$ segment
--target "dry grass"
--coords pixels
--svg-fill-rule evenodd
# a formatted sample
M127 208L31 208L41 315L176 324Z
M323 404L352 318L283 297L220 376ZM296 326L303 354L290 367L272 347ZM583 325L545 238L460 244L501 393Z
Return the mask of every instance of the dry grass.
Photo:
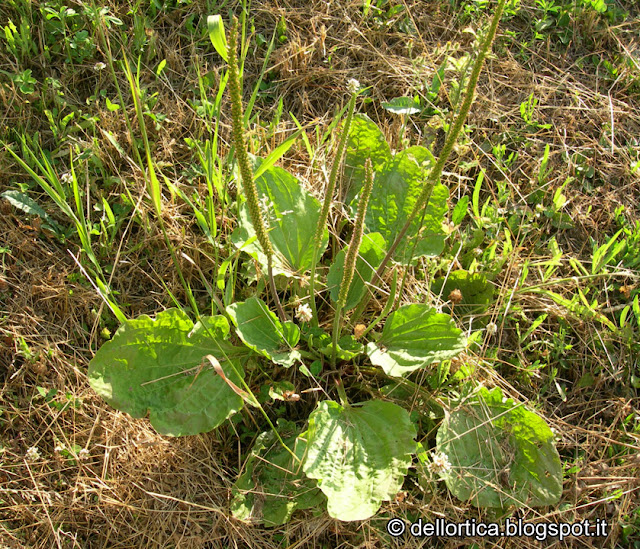
M85 367L103 338L103 305L91 286L78 274L73 239L64 246L22 213L2 203L0 246L9 250L0 255L0 547L165 548L385 547L391 543L384 535L385 520L392 517L490 521L496 516L457 500L439 485L429 492L410 476L397 500L384 505L379 518L361 523L339 523L322 514L300 513L285 527L264 530L229 517L230 491L251 441L238 442L232 422L212 433L178 439L158 436L144 419L134 419L110 408L88 388ZM613 29L588 19L576 22L576 36L586 36L562 51L552 39L533 41L520 50L506 31L519 31L534 12L533 2L523 2L523 17L506 21L481 79L467 140L445 171L453 200L471 194L479 165L488 170L483 200L497 193L496 180L507 178L514 208L527 206L522 199L536 190L539 166L546 143L551 147L547 197L579 168L569 159L580 152L599 175L591 188L578 176L565 190L575 227L555 235L564 255L590 264L591 238L599 241L616 231L613 211L623 205L629 220L639 220L640 175L629 173L633 143L637 152L640 123L640 93L630 68L615 81L605 78L586 56L610 57L617 52L638 56L638 14ZM628 387L629 364L639 361L632 349L610 336L600 344L601 325L575 317L544 296L514 292L526 260L543 260L538 244L539 233L514 234L514 250L495 282L498 297L490 313L498 320L514 309L529 318L549 313L536 337L552 339L567 322L575 327L560 380L567 389L567 399L546 388L547 372L526 376L509 360L516 355L528 366L512 324L505 320L501 332L463 360L476 364L476 380L501 387L510 397L531 402L557 432L559 453L577 469L566 474L562 503L555 509L522 509L519 516L528 522L606 519L612 531L607 539L581 538L542 543L529 539L476 539L477 547L624 547L622 526L640 508L640 437L626 418L640 413L638 391ZM401 1L419 33L408 40L407 34L361 19L362 0L318 2L276 0L254 2L250 14L256 30L269 38L280 18L286 19L288 40L277 48L269 66L274 95L305 125L325 128L346 100L345 82L351 77L370 87L373 101L360 107L383 127L393 148L399 148L400 122L380 108L381 101L415 93L417 84L429 80L449 50L470 51L473 39L463 32L466 23L477 28L478 18L462 23L447 2ZM157 57L148 60L147 86L159 96L154 112L167 114L167 122L151 132L154 158L165 166L164 173L185 187L192 184L179 174L192 160L183 138L202 134L202 125L186 98L198 81L190 61L197 49L182 28L188 15L205 13L205 1L157 16L153 28ZM107 73L91 69L104 53L82 66L47 66L39 57L29 61L37 79L57 75L68 101L99 118L95 135L80 132L73 137L77 145L94 149L108 172L126 181L136 201L145 194L143 178L133 160L127 130L120 113L87 106L85 99L97 89L115 91ZM181 300L185 297L160 235L145 228L146 211L141 222L121 228L122 253L111 277L127 315L150 314L172 305L161 281ZM11 84L0 87L0 131L11 140L10 129L41 133L44 148L58 146L41 111ZM167 197L165 218L172 240L209 276L213 276L210 250L184 205ZM303 145L299 142L283 163L317 190L321 180L317 168L311 169ZM483 143L506 143L520 154L506 174L501 174ZM551 130L524 129L519 106L532 93L539 99L536 117ZM0 159L0 191L27 179L4 152ZM407 136L414 142L435 140L437 129L420 120L411 122ZM219 60L201 40L197 50L203 73L219 69ZM248 56L245 74L248 89L259 73L263 51ZM207 300L197 274L186 260L183 266L198 299ZM267 146L275 146L293 126L286 115ZM13 73L16 60L0 45L0 68ZM431 547L434 541L405 538L398 547ZM270 101L258 101L261 120L269 121L274 108ZM166 57L166 80L153 80L152 69ZM437 547L466 547L469 540L440 539ZM577 381L592 370L598 372L591 387L580 388ZM111 131L126 151L121 156L104 134ZM126 1L111 7L129 25ZM637 285L638 273L631 272L615 282ZM573 272L564 259L556 278L571 277ZM121 182L100 191L112 196L123 191ZM570 296L576 287L569 281L555 290ZM100 259L108 266L116 261L115 250ZM40 459L28 460L28 448L38 447ZM264 142L265 129L254 128L256 141ZM539 283L539 273L532 270L526 284ZM48 401L37 389L59 391ZM614 296L604 307L613 307L620 301ZM250 415L239 420L251 428Z

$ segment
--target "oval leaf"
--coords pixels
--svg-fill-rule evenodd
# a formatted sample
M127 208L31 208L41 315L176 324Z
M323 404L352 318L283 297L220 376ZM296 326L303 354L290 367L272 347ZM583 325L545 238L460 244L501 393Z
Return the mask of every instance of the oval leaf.
M7 190L0 195L0 197L4 198L12 205L30 215L34 216L38 216L44 220L51 227L57 232L61 231L60 226L31 198L17 190Z
M397 97L388 102L382 103L382 107L386 110L394 114L409 115L419 113L422 109L418 98L406 97Z
M368 116L361 114L355 114L350 126L345 159L344 178L347 185L347 191L345 197L345 202L350 203L361 189L364 183L364 166L367 159L371 159L373 172L380 172L392 159L391 150L383 134L376 124Z
M231 510L235 518L246 521L251 520L267 526L276 526L286 523L296 509L306 509L318 507L325 501L325 497L316 485L316 481L305 477L301 465L307 446L306 440L295 436L296 430L295 423L279 420L278 430L285 443L297 455L298 461L281 445L272 431L265 432L258 436L244 467L244 471L235 484L232 490L234 498L231 504Z
M538 415L525 409L523 405L503 397L502 391L498 388L489 391L483 387L473 400L464 404L445 419L437 434L437 448L439 453L447 456L450 466L440 472L448 487L459 500L468 501L478 507L504 507L514 505L522 508L557 504L562 494L562 465L553 441L553 433L545 421Z
M328 498L328 512L333 517L345 521L364 520L374 515L384 501L393 499L401 487L416 447L414 440L416 431L406 410L392 403L374 400L357 407L350 406L344 407L333 401L321 401L309 419L307 456L303 468L308 477L319 480L318 486Z
M466 316L474 316L474 321L479 320L487 322L489 320L482 318L483 319L475 318L485 312L493 299L494 291L494 287L492 283L488 281L484 275L480 273L470 273L464 270L455 270L450 272L446 279L442 278L436 279L433 284L431 290L434 294L439 294L444 301L449 300L451 292L458 290L461 295L461 300L456 303L452 313L460 318Z
M368 232L380 232L387 243L393 242L404 225L422 190L433 162L433 157L426 147L414 146L399 153L377 173L368 210L365 219L365 224ZM432 256L439 255L444 248L445 233L442 226L447 209L448 191L446 187L439 183L434 186L429 202L423 213L416 217L394 255L395 260L406 265L425 255Z
M315 349L319 351L329 358L333 358L333 343L331 335L318 327L310 327L304 335L310 348ZM336 350L336 357L341 360L351 360L364 352L364 346L360 343L351 335L348 334L339 338Z
M275 252L273 269L275 273L291 276L301 276L311 268L314 235L320 214L320 202L304 189L297 179L282 168L271 166L255 180L260 202L264 206L265 220L268 226L268 234ZM246 203L242 203L240 210L238 226L231 236L232 242L258 260L266 270L267 260L257 240L246 244L255 234ZM328 244L328 231L325 229L319 253L320 256ZM263 161L255 159L258 171Z
M238 334L244 343L249 347L269 358L275 362L290 367L301 355L293 349L300 339L300 332L298 326L288 320L283 326L274 313L270 311L264 302L256 297L252 297L246 301L235 303L226 308L237 330Z
M414 304L401 307L391 314L385 324L381 338L375 343L368 343L367 352L373 364L381 367L388 375L399 377L432 363L452 358L462 351L466 345L466 339L448 315L440 313L424 304Z
M243 399L218 375L205 359L206 355L213 355L221 365L228 379L237 385L241 385L241 378L244 374L238 358L247 354L246 349L233 347L226 339L229 334L229 324L223 316L207 317L195 325L186 314L176 309L170 309L158 314L155 319L143 315L120 326L113 338L101 347L89 364L88 374L91 387L112 406L137 418L149 415L152 426L161 434L179 436L202 433L212 430L243 406Z
M367 292L367 286L385 255L386 249L386 244L383 238L378 232L364 235L360 246L356 263L356 269L349 290L344 310L350 310L358 305ZM344 268L346 250L342 249L337 255L334 262L330 268L327 279L327 288L333 301L337 301Z

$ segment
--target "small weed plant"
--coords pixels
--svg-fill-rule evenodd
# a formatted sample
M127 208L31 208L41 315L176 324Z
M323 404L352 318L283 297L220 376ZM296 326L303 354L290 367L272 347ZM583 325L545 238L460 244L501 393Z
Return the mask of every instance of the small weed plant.
M100 348L88 367L91 386L111 405L136 417L148 416L157 432L176 437L212 431L247 405L261 413L271 429L257 436L234 488L231 512L238 518L272 526L285 523L296 509L326 508L331 516L347 522L375 516L383 502L395 499L411 466L427 482L442 479L457 498L482 507L539 506L557 503L562 491L562 468L550 428L539 416L503 395L500 389L467 388L449 400L451 408L440 424L434 446L420 420L408 410L410 400L397 396L409 388L431 401L431 392L410 380L414 371L431 367L441 370L467 346L467 339L450 316L424 303L399 304L406 281L402 274L422 257L441 255L445 244L444 224L449 193L440 180L444 166L464 125L484 60L491 47L506 0L501 0L479 48L458 110L437 160L425 146L411 146L394 154L374 121L355 112L360 86L351 81L350 95L322 203L306 190L295 176L274 164L291 144L289 140L264 160L249 154L245 136L246 120L242 102L242 70L237 55L240 25L235 18L228 39L219 15L208 18L212 44L229 65L224 80L230 91L237 195L237 224L228 244L215 242L219 249L236 248L236 253L221 261L218 278L212 286L212 316L200 315L192 302L193 319L179 308L123 321L113 338ZM486 301L487 280L458 270L438 291L447 293L454 304L464 308L464 297L476 295L467 305ZM263 404L270 399L301 405L302 392L321 395L305 423L280 418L275 424ZM243 301L236 300L236 282L224 279L241 253L249 255L256 266L254 294ZM160 184L146 146L150 193L156 213L161 216ZM225 209L234 206L212 167L210 192ZM254 372L272 371L268 397L251 389ZM343 385L341 373L355 370L364 381L364 389ZM192 204L200 226L215 227L216 220L184 196ZM329 220L332 210L339 227L330 247ZM215 147L215 139L198 153L205 156ZM138 118L142 121L140 98L134 93ZM369 304L376 295L383 302L377 310ZM133 90L136 84L127 64L127 74ZM366 379L382 382L382 392ZM395 398L376 398L395 390Z

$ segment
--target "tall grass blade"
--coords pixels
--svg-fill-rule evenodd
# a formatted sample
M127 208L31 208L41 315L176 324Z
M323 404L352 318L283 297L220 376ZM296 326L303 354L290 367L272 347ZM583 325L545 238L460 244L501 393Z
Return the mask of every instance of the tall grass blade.
M228 52L228 46L223 21L221 15L212 15L207 17L207 24L209 36L212 43L218 54L227 62L229 61Z

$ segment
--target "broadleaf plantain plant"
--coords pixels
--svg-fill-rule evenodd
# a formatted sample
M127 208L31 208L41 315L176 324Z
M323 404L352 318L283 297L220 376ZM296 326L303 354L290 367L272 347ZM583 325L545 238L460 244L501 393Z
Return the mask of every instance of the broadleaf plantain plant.
M220 16L209 17L212 43L228 62L233 128L233 143L242 192L238 197L238 225L229 240L267 272L269 294L277 315L259 295L226 306L225 315L202 317L194 324L184 312L169 308L154 319L144 316L123 322L111 341L104 344L89 365L90 384L109 404L139 418L148 414L153 427L162 434L179 436L211 431L247 404L259 407L272 428L258 437L235 487L231 510L237 518L273 525L285 523L294 511L326 504L330 516L346 521L367 519L398 493L418 448L417 429L406 409L389 401L374 399L351 404L339 379L337 389L340 401L319 400L304 431L290 421L279 421L275 428L244 379L246 369L259 360L298 370L316 382L317 365L333 368L350 360L357 369L367 357L374 368L363 366L361 370L390 380L454 357L466 348L466 339L451 317L419 302L395 308L397 280L394 276L390 297L381 314L359 335L362 342L343 330L360 318L391 260L408 267L419 256L440 254L444 239L442 228L449 193L439 178L470 108L482 63L492 43L505 1L500 1L471 73L464 100L437 162L425 147L413 147L393 155L379 128L367 117L354 114L358 90L353 88L322 206L289 172L248 155L244 135L240 77L237 51L238 22L234 19L228 43ZM477 505L495 506L517 503L542 506L559 500L562 469L547 426L541 418L494 393L481 390L475 400L446 419L438 435L437 450L448 457L449 466L441 475L454 494ZM337 202L342 212L357 211L349 245L336 253L328 269L320 268L329 240L327 222L344 156L347 166ZM288 318L279 296L276 276L289 281L289 302L297 308L298 324ZM318 289L324 289L335 307L317 308ZM500 470L510 469L509 482L495 489ZM300 399L290 383L278 398ZM491 461L478 435L487 440L498 459ZM370 329L388 316L379 335ZM475 464L483 468L483 476L473 474ZM348 323L343 316L353 310Z

